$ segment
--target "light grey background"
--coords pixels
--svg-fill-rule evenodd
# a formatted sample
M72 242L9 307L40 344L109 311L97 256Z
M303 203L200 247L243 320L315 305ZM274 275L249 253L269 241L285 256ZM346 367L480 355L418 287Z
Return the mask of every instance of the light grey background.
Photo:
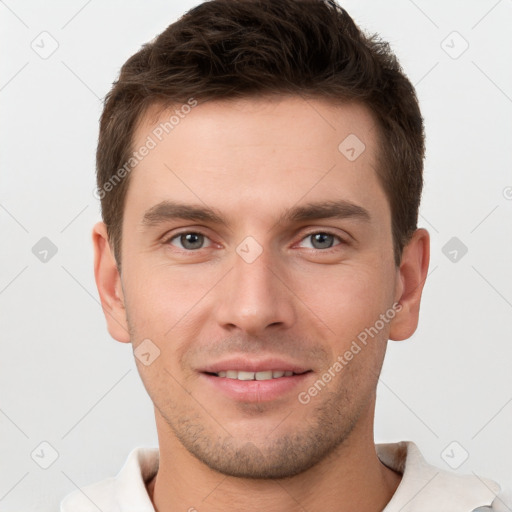
M0 298L1 323L0 390L0 511L57 511L60 499L74 489L117 474L133 446L157 444L152 406L137 373L130 347L109 338L94 282L91 226L100 218L98 201L94 197L94 155L102 100L125 60L197 1L86 1L48 2L0 0L0 43L4 53L0 65L1 122L0 127L2 184L0 192L1 251ZM512 0L451 1L401 0L390 2L353 0L342 3L359 25L388 39L418 92L426 124L428 151L420 225L429 229L432 239L430 274L425 288L419 328L410 341L390 342L379 388L376 418L376 442L415 440L429 461L442 468L488 476L508 485L512 482L512 342L511 329L512 307L512 154L512 67ZM51 240L58 252L42 263L31 250L43 236ZM59 456L47 470L39 466L51 463L54 449ZM51 56L43 53L52 50L53 38L59 46ZM460 242L469 250L461 258ZM453 236L459 240L443 249Z

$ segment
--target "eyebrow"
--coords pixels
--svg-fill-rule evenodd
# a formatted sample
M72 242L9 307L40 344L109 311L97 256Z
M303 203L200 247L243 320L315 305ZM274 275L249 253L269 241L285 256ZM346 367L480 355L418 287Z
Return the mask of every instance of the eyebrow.
M291 208L280 215L278 223L289 222L297 222L321 219L335 218L338 219L353 218L368 222L372 221L369 211L363 207L347 200L338 200L334 201L313 202Z
M276 223L289 223L331 218L336 219L354 218L366 222L371 222L370 212L363 207L347 200L313 202L291 208L283 212L279 217ZM204 222L227 226L228 224L219 211L212 208L200 205L195 205L165 200L148 209L144 214L141 223L145 227L155 227L167 221L179 219Z

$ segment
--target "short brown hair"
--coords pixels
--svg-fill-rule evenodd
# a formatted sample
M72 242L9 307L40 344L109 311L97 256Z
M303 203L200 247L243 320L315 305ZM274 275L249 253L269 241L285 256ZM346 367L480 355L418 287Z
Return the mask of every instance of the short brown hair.
M129 181L126 165L133 150L133 136L137 124L150 106L160 103L165 106L187 103L192 98L205 101L275 94L293 94L332 100L338 102L357 101L370 109L379 127L378 177L390 203L395 263L399 266L403 248L417 227L418 212L423 182L424 135L423 122L414 88L403 72L388 44L375 35L366 35L356 25L347 12L332 0L209 0L190 10L151 42L146 44L122 66L119 77L106 97L101 119L97 155L97 183L103 217L119 270L121 262L121 239L124 204Z

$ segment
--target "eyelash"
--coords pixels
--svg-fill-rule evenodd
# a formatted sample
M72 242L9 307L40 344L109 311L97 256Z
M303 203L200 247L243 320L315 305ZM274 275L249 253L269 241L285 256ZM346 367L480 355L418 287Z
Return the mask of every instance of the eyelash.
M332 252L339 245L348 245L348 242L335 233L327 230L316 230L305 234L300 240L300 242L313 235L318 234L324 234L332 236L337 239L340 243L328 248L324 249L306 248L321 252L326 253ZM172 235L171 237L164 239L163 244L168 245L174 240L185 234L195 234L204 236L206 239L210 239L206 234L199 230L195 231L189 230L185 230ZM179 249L183 252L190 252L188 253L198 252L202 249L206 249L207 247L203 248L197 249Z

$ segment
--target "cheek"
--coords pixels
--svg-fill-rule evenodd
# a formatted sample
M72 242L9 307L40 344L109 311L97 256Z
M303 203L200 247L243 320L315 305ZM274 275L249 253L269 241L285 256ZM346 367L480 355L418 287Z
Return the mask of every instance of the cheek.
M327 336L332 339L332 347L337 352L343 352L348 345L364 330L374 325L379 316L387 311L392 304L393 292L391 276L375 263L362 265L342 265L319 269L315 272L307 272L307 277L294 281L301 284L297 286L297 295L302 298L307 308L299 305L307 319L304 329L310 321L314 321L325 326L324 331Z
M190 272L190 269L162 264L156 265L141 265L127 269L127 274L130 278L125 285L126 294L129 298L129 303L136 317L141 321L151 319L151 325L157 325L164 322L169 328L187 313L190 308L200 300L206 289L210 288L208 274L198 269L194 272Z
M173 372L177 371L183 356L189 347L190 341L204 338L202 331L210 318L211 310L207 307L209 303L207 294L212 291L219 280L218 274L213 267L196 268L192 271L185 267L171 266L167 264L134 266L127 268L126 275L131 276L125 287L130 326L135 345L147 338L151 340L159 347L160 355L158 362L165 363L166 368Z

